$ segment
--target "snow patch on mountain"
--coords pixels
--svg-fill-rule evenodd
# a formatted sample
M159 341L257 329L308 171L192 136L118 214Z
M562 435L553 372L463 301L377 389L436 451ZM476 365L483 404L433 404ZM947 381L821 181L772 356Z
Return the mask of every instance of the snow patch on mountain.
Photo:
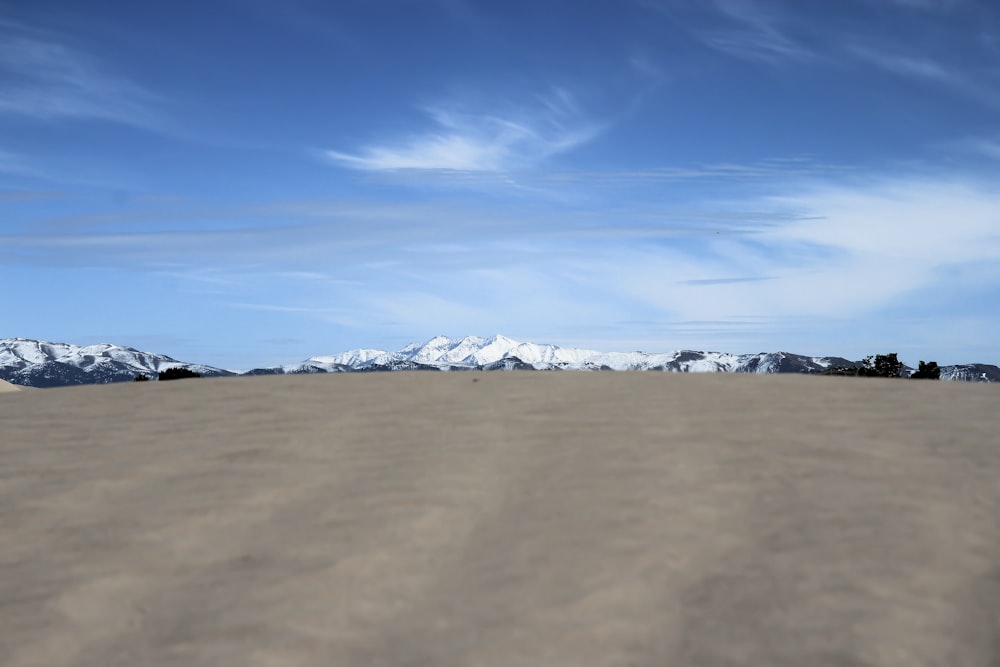
M310 357L305 363L309 363L319 365L341 365L354 367L376 362L383 357L387 357L387 352L380 350L363 348L346 351L335 355Z

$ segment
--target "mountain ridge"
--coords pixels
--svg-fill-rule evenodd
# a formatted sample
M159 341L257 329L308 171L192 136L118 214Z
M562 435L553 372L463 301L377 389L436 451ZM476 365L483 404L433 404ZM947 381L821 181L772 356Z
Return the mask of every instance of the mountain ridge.
M166 355L144 352L131 347L106 343L84 346L22 338L0 339L0 379L23 386L50 387L128 381L139 375L153 378L169 368L184 368L208 377L251 375L410 371L532 370L775 373L800 373L815 374L834 367L858 367L860 362L833 356L814 357L781 351L744 354L691 350L668 352L603 352L595 350L522 342L498 334L490 337L470 336L455 339L439 335L423 343L412 343L395 352L369 348L358 348L331 355L317 355L297 363L239 371L180 361ZM1000 367L974 363L941 366L943 380L974 382L1000 382Z

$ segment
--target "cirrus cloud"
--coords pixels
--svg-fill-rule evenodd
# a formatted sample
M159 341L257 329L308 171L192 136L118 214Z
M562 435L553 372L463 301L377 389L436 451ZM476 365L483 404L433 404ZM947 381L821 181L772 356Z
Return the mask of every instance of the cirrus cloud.
M348 168L371 171L411 170L438 170L488 172L505 171L529 166L552 155L568 151L594 138L602 129L601 125L585 118L572 94L557 87L548 95L540 96L531 108L513 109L506 113L465 112L459 105L429 107L425 110L433 124L431 128L394 142L364 147L355 152L325 150L324 156L335 163Z
M90 119L108 121L149 129L157 127L163 121L153 109L157 96L135 82L112 72L97 58L73 45L63 36L18 23L0 19L0 72L8 81L0 95L0 112L44 120L63 119Z

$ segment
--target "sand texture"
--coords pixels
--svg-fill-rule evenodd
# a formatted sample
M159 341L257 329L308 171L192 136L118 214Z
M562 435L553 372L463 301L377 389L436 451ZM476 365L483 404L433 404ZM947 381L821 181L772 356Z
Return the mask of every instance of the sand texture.
M15 392L20 390L21 388L16 385L7 382L3 380L0 380L0 393Z
M414 373L212 379L14 392L0 399L0 664L6 667L117 666L573 667L682 666L995 667L1000 665L1000 386L845 378L627 373Z

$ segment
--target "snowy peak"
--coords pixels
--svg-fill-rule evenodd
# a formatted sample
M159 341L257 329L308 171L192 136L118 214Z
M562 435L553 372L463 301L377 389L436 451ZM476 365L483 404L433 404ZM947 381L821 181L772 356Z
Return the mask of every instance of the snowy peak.
M470 336L459 339L437 336L424 343L409 345L395 353L384 352L361 365L369 366L381 363L409 363L446 368L476 368L491 365L506 359L515 358L536 368L574 365L595 354L595 351L566 349L555 346L520 342L502 335L488 337Z
M324 356L310 357L306 363L345 365L350 366L357 366L370 363L388 354L385 351L373 349L363 348L346 351L332 356Z
M54 343L20 338L0 339L0 365L24 363L40 363L53 362L86 364L99 363L101 359L107 359L143 365L153 363L181 363L167 356L145 353L133 348L104 343L86 346L79 346L63 343Z

